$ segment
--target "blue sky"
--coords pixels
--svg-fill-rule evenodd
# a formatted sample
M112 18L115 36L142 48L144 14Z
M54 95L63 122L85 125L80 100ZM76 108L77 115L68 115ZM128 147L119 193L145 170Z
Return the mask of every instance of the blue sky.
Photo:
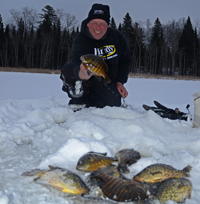
M155 20L158 17L163 24L173 19L177 20L181 18L186 18L190 15L192 22L196 22L198 18L200 21L200 14L199 10L200 6L200 0L100 0L96 1L92 0L75 0L71 1L67 0L9 0L0 0L0 13L2 16L4 22L8 22L7 21L11 15L9 11L11 9L21 10L22 7L26 7L33 8L40 12L44 6L49 5L56 9L64 9L68 13L75 16L79 24L80 24L82 20L86 18L89 11L93 3L99 3L106 4L110 6L111 16L114 17L116 24L122 23L123 19L128 11L133 21L145 21L149 18L152 24Z

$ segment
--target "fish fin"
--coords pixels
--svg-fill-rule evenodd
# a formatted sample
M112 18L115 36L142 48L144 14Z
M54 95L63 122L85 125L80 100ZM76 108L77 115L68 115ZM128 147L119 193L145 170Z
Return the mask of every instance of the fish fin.
M32 180L36 182L39 178L40 180L40 176Z
M158 183L156 182L162 182L164 180L162 179L154 179L154 182Z
M34 176L39 174L45 171L43 170L37 169L33 169L33 170L22 173L22 176Z
M50 165L48 166L50 170L60 169L64 169L63 168L55 166L52 166Z
M189 176L189 172L191 171L192 167L189 165L185 167L182 171L186 172L186 175Z
M105 87L109 82L110 84L111 80L107 75L104 80Z
M49 165L50 166L48 166L50 170L53 170L57 168L57 167Z
M97 152L91 151L87 153L92 154L97 154L105 156L107 155L107 152L103 153L101 153Z

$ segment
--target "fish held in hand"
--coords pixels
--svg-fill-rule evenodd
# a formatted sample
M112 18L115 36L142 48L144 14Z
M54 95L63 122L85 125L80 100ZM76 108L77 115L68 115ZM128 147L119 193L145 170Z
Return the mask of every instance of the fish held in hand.
M189 177L189 173L191 169L191 165L186 167L182 170L177 170L171 166L170 165L160 164L154 164L147 167L135 176L134 175L133 179L140 182L151 183L161 182L165 180L170 178L174 178Z
M85 68L95 76L100 79L102 76L104 79L104 84L106 85L111 82L111 80L107 74L106 72L108 71L108 67L106 63L101 57L95 55L89 54L87 55L82 55L80 58Z
M107 167L112 165L112 163L117 161L118 160L112 157L108 157L107 158L106 153L99 153L93 152L89 152L85 154L78 160L76 168L77 170L84 171L88 172L95 171L102 167Z
M169 200L172 200L176 202L180 203L184 202L187 198L191 198L192 185L190 181L188 179L184 178L171 178L166 180L159 186L155 198L161 202L161 203L165 203Z
M50 170L44 170L36 169L29 172L26 172L21 175L24 176L39 176L33 180L35 181L35 182L48 187L52 187L62 192L72 194L81 195L85 194L89 192L89 189L79 176L65 169L64 169L57 167L49 166Z

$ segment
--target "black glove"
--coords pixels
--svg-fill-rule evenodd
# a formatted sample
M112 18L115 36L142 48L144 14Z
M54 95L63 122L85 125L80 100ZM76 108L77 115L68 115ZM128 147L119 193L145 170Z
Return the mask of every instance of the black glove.
M187 122L188 115L187 113L181 112L180 112L178 108L175 108L175 110L171 109L168 108L162 105L156 101L154 101L154 104L158 107L150 107L146 105L143 105L143 108L146 110L152 110L159 115L164 118L168 118L173 120L177 119L182 120L186 120Z

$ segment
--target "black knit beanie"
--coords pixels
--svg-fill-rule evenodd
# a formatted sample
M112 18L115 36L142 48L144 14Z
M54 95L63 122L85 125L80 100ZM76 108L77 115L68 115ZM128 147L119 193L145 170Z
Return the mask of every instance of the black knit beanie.
M102 19L106 21L109 26L110 19L110 15L109 6L107 5L99 4L95 3L97 4L93 4L91 9L89 13L87 18L87 22L88 22L94 19Z

